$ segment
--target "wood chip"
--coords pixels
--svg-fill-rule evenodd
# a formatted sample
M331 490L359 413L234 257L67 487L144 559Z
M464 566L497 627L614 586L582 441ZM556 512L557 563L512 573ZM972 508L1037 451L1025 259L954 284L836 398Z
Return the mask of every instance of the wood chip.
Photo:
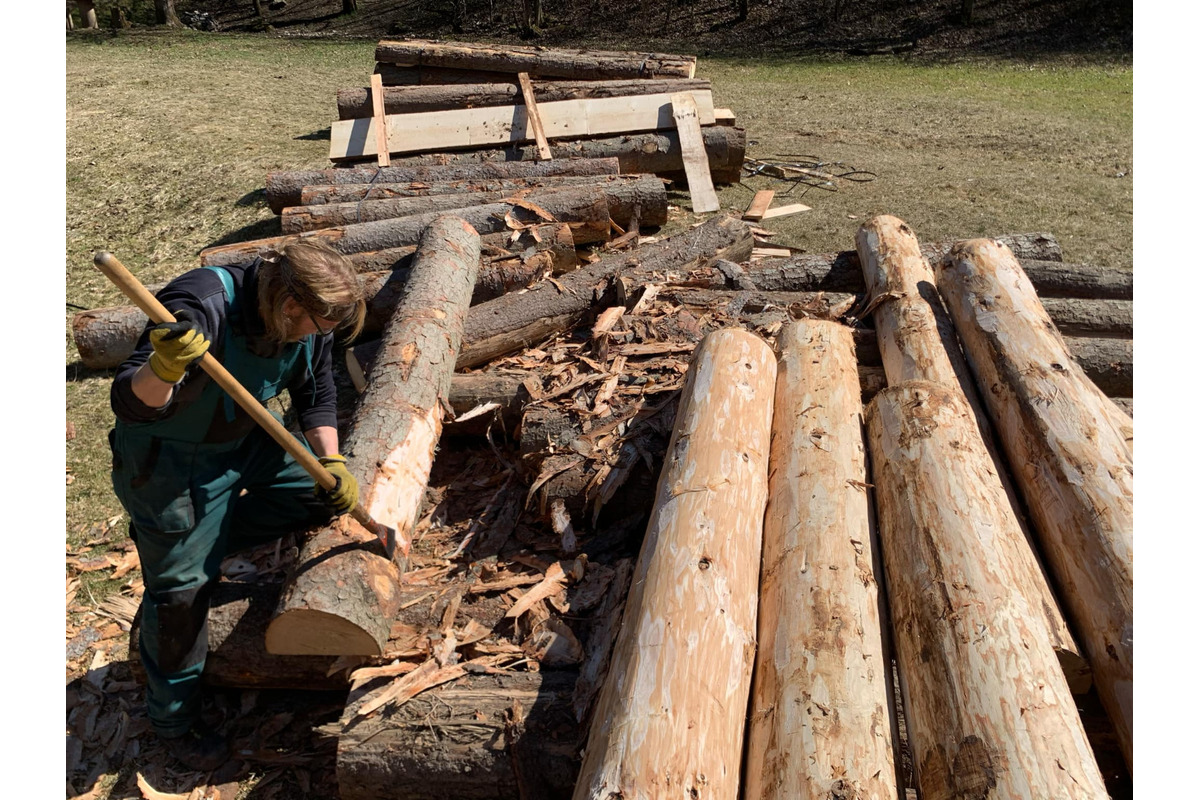
M549 567L543 580L522 596L504 615L508 618L518 618L536 603L554 594L565 591L566 585L566 575L561 565L556 562Z

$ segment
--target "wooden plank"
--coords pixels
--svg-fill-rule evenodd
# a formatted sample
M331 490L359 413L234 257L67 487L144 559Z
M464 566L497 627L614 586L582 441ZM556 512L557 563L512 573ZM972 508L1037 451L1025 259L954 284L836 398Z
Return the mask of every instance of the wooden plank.
M803 204L798 203L767 209L761 219L769 219L799 213L811 210L811 208Z
M389 151L393 154L527 142L535 139L525 105L518 105L387 115ZM662 94L571 100L542 103L536 106L547 138L577 138L609 134L676 128L672 110L671 94ZM334 161L374 156L377 150L374 119L354 119L334 122L331 127L330 159ZM691 92L696 102L698 124L713 124L712 91Z
M736 114L730 109L724 107L719 109L714 109L715 124L719 125L730 126L736 125Z
M533 132L541 160L552 160L552 154L544 130L529 75L525 72L520 72L517 77L523 97L530 126Z
M375 123L376 137L377 161L379 167L390 167L390 156L387 144L387 124L384 109L384 98L382 78L379 74L372 74L370 78L371 94Z
M743 219L753 221L760 221L769 208L775 194L774 190L763 190L756 192L751 203L743 215Z
M715 192L700 128L701 120L696 99L693 93L681 92L671 96L672 113L680 140L686 175L694 213L705 213L719 211L720 204Z

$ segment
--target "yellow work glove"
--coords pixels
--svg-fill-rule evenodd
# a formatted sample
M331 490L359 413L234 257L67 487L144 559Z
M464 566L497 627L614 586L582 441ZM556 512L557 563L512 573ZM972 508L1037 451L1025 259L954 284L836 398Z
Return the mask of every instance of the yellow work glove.
M341 455L335 454L318 458L320 462L337 480L337 485L331 490L326 490L317 483L315 489L317 496L333 511L338 514L344 514L350 512L358 503L358 482L346 467L346 458Z
M149 337L154 350L149 359L149 364L155 375L164 382L175 384L183 377L189 364L202 356L209 348L210 342L196 324L194 315L189 310L181 310L176 316L176 322L158 324L150 330Z

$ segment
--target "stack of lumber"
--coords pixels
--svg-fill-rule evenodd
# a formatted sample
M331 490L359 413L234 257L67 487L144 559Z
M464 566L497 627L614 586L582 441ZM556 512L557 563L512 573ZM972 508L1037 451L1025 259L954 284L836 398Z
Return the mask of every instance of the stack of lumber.
M922 242L898 219L882 217L865 224L852 251L756 259L754 245L770 232L727 212L670 237L629 236L585 259L575 249L580 231L601 230L544 195L539 202L507 203L496 229L466 207L312 230L337 245L387 223L389 232L350 254L363 268L371 315L361 340L343 344L343 439L372 515L401 532L401 555L392 560L349 519L310 533L291 547L248 558L272 566L218 584L209 622L212 651L205 678L220 686L348 691L343 719L321 731L338 739L338 776L342 798L695 796L716 798L965 796L1105 797L1098 758L1111 759L1075 709L1080 697L1097 695L1127 756L1132 660L1128 521L1132 386L1132 272L1066 262L1052 234L1020 233L971 242ZM279 191L360 200L364 183L399 185L386 170L459 170L463 167L360 167L309 172ZM130 348L143 323L131 308L81 313L75 339L84 360ZM647 181L592 161L594 175L488 175L484 183L577 177L613 221L606 191ZM424 172L406 181L444 185L477 177ZM542 265L520 280L505 272L536 256ZM103 349L85 347L90 326L109 334ZM495 256L520 241L518 258ZM531 210L555 207L553 222Z

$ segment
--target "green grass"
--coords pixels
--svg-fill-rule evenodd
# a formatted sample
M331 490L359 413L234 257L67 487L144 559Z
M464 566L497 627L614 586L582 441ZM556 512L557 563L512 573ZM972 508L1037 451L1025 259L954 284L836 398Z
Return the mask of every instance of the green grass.
M1045 230L1057 235L1068 260L1123 266L1132 265L1132 69L1127 65L977 63L929 66L885 58L828 61L701 59L697 75L712 79L717 105L733 108L751 140L748 156L810 155L877 173L874 183L847 185L837 193L813 190L785 195L788 186L760 178L719 190L723 207L743 209L757 188L777 188L776 204L804 201L813 211L772 221L778 240L816 253L852 248L856 227L872 214L889 213L905 218L923 240ZM164 280L197 265L198 251L220 240L256 238L278 230L261 192L267 171L327 165L327 140L320 135L336 117L335 92L340 87L365 85L373 66L373 42L292 41L268 36L136 31L119 34L78 34L67 37L67 303L89 308L124 302L90 263L94 250L110 249L146 283ZM109 372L93 373L79 367L68 327L74 310L66 308L67 413L78 434L67 446L67 464L76 477L67 488L67 540L121 511L108 483Z

